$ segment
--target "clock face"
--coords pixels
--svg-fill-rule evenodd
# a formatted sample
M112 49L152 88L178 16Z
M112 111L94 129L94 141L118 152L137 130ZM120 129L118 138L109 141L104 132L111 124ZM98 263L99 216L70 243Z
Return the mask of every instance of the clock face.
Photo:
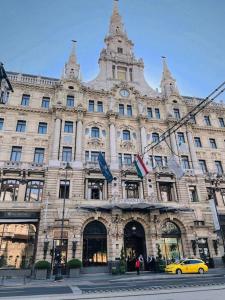
M129 91L125 89L121 89L120 91L120 95L123 97L128 97L130 95Z

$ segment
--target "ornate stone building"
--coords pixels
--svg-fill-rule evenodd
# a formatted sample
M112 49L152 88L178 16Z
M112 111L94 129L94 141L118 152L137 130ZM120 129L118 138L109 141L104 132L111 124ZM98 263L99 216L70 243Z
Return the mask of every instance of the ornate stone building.
M142 180L138 178L132 163L136 154L141 153L150 142L158 140L160 134L199 103L200 99L181 95L164 58L160 92L151 88L145 80L143 60L136 58L133 52L133 43L128 37L121 20L115 0L108 33L105 39L105 48L101 51L99 61L100 72L96 78L88 83L80 80L80 69L74 47L65 66L62 78L58 79L8 72L14 91L10 94L6 104L0 104L0 161L1 191L0 198L1 262L17 266L32 265L33 260L46 259L52 262L51 249L60 246L61 229L64 197L65 201L63 239L63 259L68 260L75 256L83 261L84 267L109 264L119 258L123 246L129 262L128 269L132 269L132 258L138 254L159 256L159 248L163 257L168 260L174 258L195 256L219 258L223 255L223 242L215 231L209 200L213 197L216 202L221 224L225 222L225 179L224 175L225 145L225 105L213 103L188 124L159 145L150 153L144 154L144 159L151 172ZM99 151L103 153L115 180L108 184L100 171L97 159ZM173 154L186 171L180 180L167 168L167 159ZM68 161L70 168L66 168Z

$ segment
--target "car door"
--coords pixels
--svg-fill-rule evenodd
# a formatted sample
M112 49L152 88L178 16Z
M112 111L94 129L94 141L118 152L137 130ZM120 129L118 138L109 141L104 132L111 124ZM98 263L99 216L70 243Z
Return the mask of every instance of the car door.
M188 273L189 271L189 265L190 261L188 260L186 260L182 262L182 273Z

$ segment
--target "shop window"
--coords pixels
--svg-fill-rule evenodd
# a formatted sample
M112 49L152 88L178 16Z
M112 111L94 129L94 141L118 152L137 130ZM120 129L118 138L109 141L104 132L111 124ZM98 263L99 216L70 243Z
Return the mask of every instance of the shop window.
M69 199L70 187L70 181L68 180L60 180L59 193L59 198L61 199L66 198L64 199Z
M16 132L25 132L26 128L26 121L22 120L19 120L17 121Z
M67 162L73 161L72 160L72 147L63 147L62 154L62 161Z
M167 182L159 182L159 188L161 199L164 202L170 202L176 200L174 199L173 198L173 183Z
M126 75L127 69L124 67L122 67L118 66L117 69L117 79L122 81L126 81Z
M44 108L49 108L50 102L50 98L46 97L44 97L43 96L42 101L41 107Z
M34 163L41 164L43 164L44 159L44 155L45 149L43 148L35 148L34 157Z
M19 162L21 160L22 148L23 147L17 146L13 146L12 149L11 154L10 161Z
M29 106L30 96L30 95L23 94L22 96L21 105L24 106Z
M130 131L128 130L123 130L123 140L125 141L129 141L131 139L130 136Z
M91 130L91 137L94 138L99 138L100 136L99 128L95 127L92 127Z
M7 201L5 202L12 201L17 201L18 197L19 185L20 184L19 180L11 179L5 179L7 180L3 180L1 185L0 196L1 201Z
M64 128L64 132L69 133L73 133L73 122L71 121L65 121Z
M25 201L30 202L38 201L42 201L43 189L44 183L43 181L35 180L30 180L32 181L28 181L26 191L25 197Z
M104 180L102 179L87 179L87 197L88 199L99 200L103 200L104 198L104 191L103 193L104 187Z
M67 98L66 106L69 107L74 107L74 96L72 96L68 95Z
M125 181L125 185L126 197L127 199L132 198L139 198L139 182L129 181Z
M189 186L189 193L191 201L192 202L199 202L197 191L196 186Z

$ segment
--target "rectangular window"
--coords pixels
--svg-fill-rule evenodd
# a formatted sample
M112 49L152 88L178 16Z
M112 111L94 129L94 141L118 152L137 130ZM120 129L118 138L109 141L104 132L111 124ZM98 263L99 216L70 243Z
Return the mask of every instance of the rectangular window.
M156 119L160 119L160 110L157 108L155 108L155 115Z
M89 112L94 112L94 101L93 100L89 100L89 104L88 109Z
M147 115L148 119L152 119L153 117L152 108L147 108Z
M43 148L35 148L34 157L34 163L41 164L43 164L44 159L44 155L45 149Z
M178 132L177 135L178 141L178 145L180 145L185 143L185 138L184 133L180 132Z
M103 200L104 198L104 180L100 179L85 179L88 180L88 193L87 197L88 199L99 200Z
M135 198L135 199L139 198L139 182L129 181L125 181L126 198L128 199L131 198Z
M207 187L208 200L209 200L213 199L215 203L216 206L218 206L218 200L217 202L216 192L215 188L209 187Z
M180 113L179 109L175 108L174 109L174 116L178 121L180 118Z
M19 120L17 121L16 132L25 132L26 128L26 121L22 120Z
M24 106L29 106L30 96L30 95L23 94L22 96L21 105Z
M30 180L32 181L28 181L26 191L25 197L25 201L30 202L38 201L42 201L43 191L44 182L43 181L35 180Z
M198 198L196 186L189 186L189 193L191 201L192 202L198 202L199 201Z
M122 54L123 52L123 48L119 47L117 49L118 53Z
M98 158L99 152L95 151L91 151L91 162L98 162Z
M17 146L13 146L12 149L11 154L10 161L19 162L21 159L22 147Z
M201 141L200 137L194 137L194 142L196 147L202 147Z
M223 188L221 188L221 194L223 201L224 206L225 204L225 189Z
M2 181L0 193L0 201L7 201L5 202L17 201L18 197L19 186L20 182L19 180L11 179L7 179Z
M220 126L221 127L225 127L225 123L223 118L219 117L221 118L218 118Z
M97 104L97 112L98 112L102 113L103 111L103 103L100 101L98 101Z
M62 154L62 161L66 162L70 162L72 159L72 147L63 147Z
M126 81L126 75L127 69L124 67L119 67L118 65L117 70L117 79L122 81Z
M206 161L204 160L199 160L199 165L201 170L204 174L207 173L207 168Z
M217 174L222 175L223 173L223 169L221 161L215 161L215 167Z
M47 132L47 123L41 122L39 122L38 131L39 134L46 134Z
M69 107L74 107L74 96L69 96L68 94L67 99L66 106Z
M190 118L191 123L196 124L196 119L194 115L191 115Z
M65 121L64 128L64 132L69 133L73 133L73 122L71 121Z
M132 68L129 69L130 80L132 83L133 79L133 75Z
M211 138L209 139L210 145L210 146L212 149L216 149L217 147L215 139Z
M184 170L189 169L190 169L190 166L188 156L181 156L181 162L183 169L186 169Z
M70 181L68 180L60 180L59 193L59 198L62 199L69 199L70 185Z
M130 166L132 163L132 155L130 154L124 154L123 157L123 164L126 165Z
M162 202L169 202L173 201L172 193L173 185L172 183L159 182L159 189Z
M123 116L124 114L124 105L123 104L119 104L119 115Z
M211 126L211 124L210 117L208 116L204 116L205 124L205 125L210 126Z
M0 130L4 129L3 128L4 123L4 119L2 118L0 118Z
M154 156L155 164L156 166L161 167L163 166L163 160L161 156Z
M132 115L132 106L131 105L127 105L127 116L131 117Z
M44 108L49 108L50 102L50 98L46 97L44 97L43 96L42 101L41 107Z
M120 153L118 155L119 165L121 168L122 164L122 154Z

